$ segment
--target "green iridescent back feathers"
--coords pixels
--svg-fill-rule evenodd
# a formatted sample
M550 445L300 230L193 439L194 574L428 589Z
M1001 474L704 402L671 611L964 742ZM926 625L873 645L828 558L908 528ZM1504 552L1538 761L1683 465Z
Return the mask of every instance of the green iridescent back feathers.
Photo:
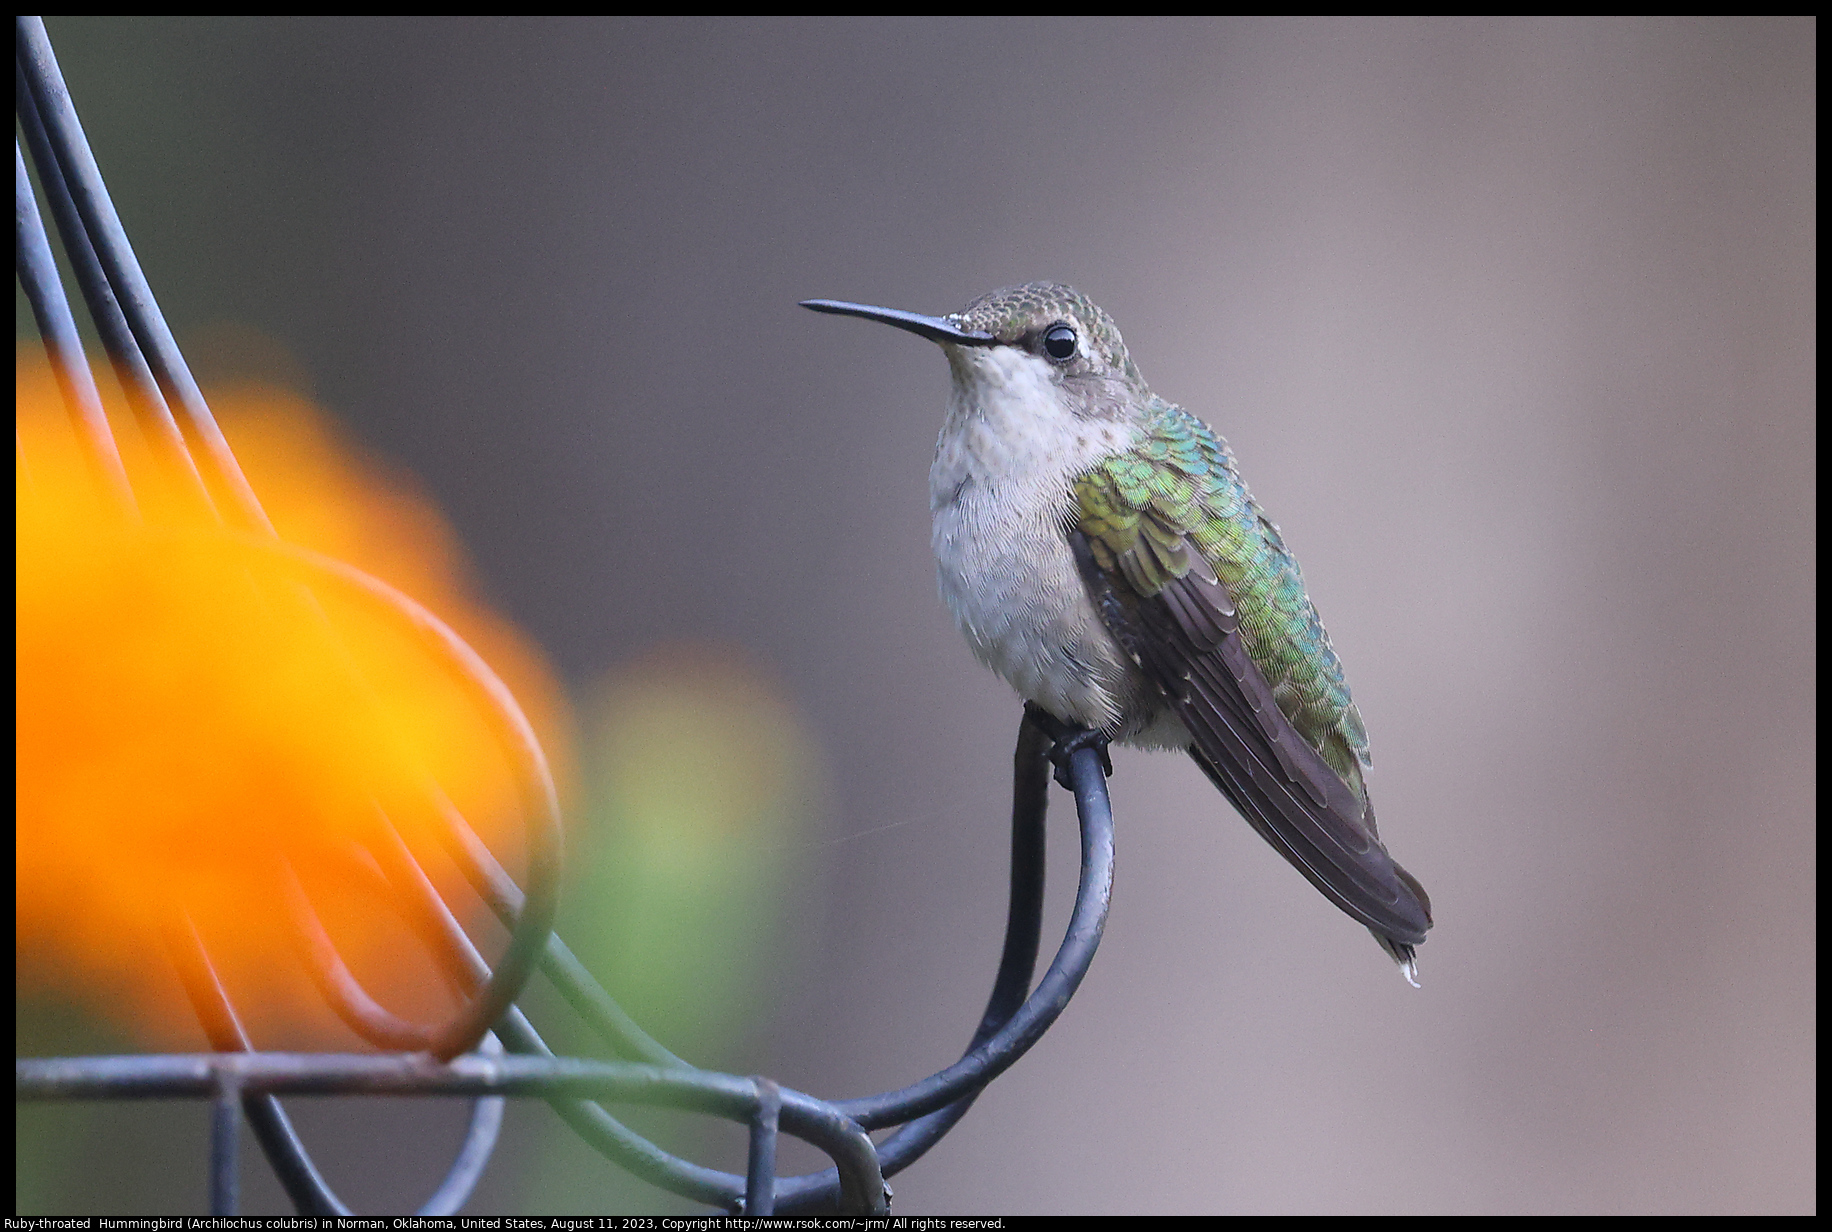
M1361 768L1371 762L1365 727L1350 695L1339 660L1305 590L1299 566L1238 475L1231 451L1203 422L1174 405L1154 398L1138 446L1108 459L1076 478L1079 524L1101 568L1121 578L1143 597L1154 597L1168 581L1186 576L1195 565L1190 551L1200 552L1228 591L1238 613L1243 643L1287 719L1365 803L1366 795Z

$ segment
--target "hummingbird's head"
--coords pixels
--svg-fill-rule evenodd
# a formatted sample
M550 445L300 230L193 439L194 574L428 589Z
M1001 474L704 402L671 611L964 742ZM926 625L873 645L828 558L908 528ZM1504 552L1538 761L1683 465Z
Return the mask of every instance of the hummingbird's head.
M1082 419L1122 419L1137 411L1151 395L1110 316L1080 292L1062 284L1032 283L986 293L959 312L937 317L839 301L809 300L802 305L817 311L864 317L916 333L940 344L948 356L956 385L970 404L984 404L1001 396L1042 397L1066 413Z

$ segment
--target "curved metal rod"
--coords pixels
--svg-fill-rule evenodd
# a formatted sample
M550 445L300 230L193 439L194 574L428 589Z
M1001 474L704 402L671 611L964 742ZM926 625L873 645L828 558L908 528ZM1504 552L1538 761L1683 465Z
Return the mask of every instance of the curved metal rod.
M493 1155L506 1114L506 1096L478 1097L473 1103L471 1116L459 1150L441 1183L414 1213L424 1216L447 1216L456 1214L470 1197ZM479 1052L486 1056L497 1057L503 1054L503 1046L494 1034L488 1034L480 1044Z
M649 1036L609 995L556 933L550 935L539 966L565 999L614 1051L632 1060L667 1067L695 1068ZM474 888L506 927L513 928L523 909L524 894L454 806L444 800L441 810L447 823L443 831L448 851Z
M137 505L100 398L55 261L22 154L16 140L16 275L26 294L72 426L86 446L86 454L102 485L129 518L137 518Z
M401 1018L375 1001L348 969L293 868L287 863L281 872L282 890L309 977L329 1006L359 1036L381 1048L402 1051L418 1051L424 1049L429 1034L426 1028Z
M669 1191L730 1209L738 1207L741 1179L676 1158L622 1124L597 1104L587 1100L550 1099L553 1108L586 1142L639 1177ZM475 982L488 974L488 966L395 831L388 827L392 841L384 844L384 857L391 876L423 921L428 942L454 978ZM512 1006L497 1028L512 1051L555 1060L555 1056L518 1007ZM703 1073L690 1067L684 1073Z
M1054 962L1020 1009L996 1033L949 1068L899 1091L860 1099L833 1101L835 1106L869 1129L892 1125L933 1112L990 1081L1024 1054L1058 1017L1086 973L1100 939L1110 902L1113 868L1113 834L1111 808L1098 751L1085 747L1074 754L1069 765L1081 824L1081 880L1069 926Z
M1081 873L1077 896L1063 944L1043 979L1015 1013L953 1066L903 1090L863 1100L835 1101L833 1106L867 1128L913 1117L918 1118L879 1147L887 1176L917 1159L966 1112L978 1090L1018 1059L1060 1014L1088 969L1101 936L1111 896L1113 865L1113 826L1104 773L1097 750L1084 747L1070 758L1069 777L1074 784L1081 836ZM831 1201L833 1175L810 1174L778 1182L778 1210L786 1214L818 1208ZM1026 769L1027 750L1039 753L1051 740L1027 726L1020 735L1015 797L1035 789L1035 761ZM990 1004L981 1031L996 1014ZM1014 800L1014 829L1021 808Z
M40 18L21 16L16 20L16 55L25 107L40 122L48 158L40 159L49 181L60 178L95 256L137 345L167 401L181 408L218 484L231 495L244 521L270 537L274 531L208 409L159 310L110 199L79 122ZM430 1051L445 1059L472 1048L511 1002L543 949L554 915L560 836L557 800L539 743L508 690L475 652L435 616L384 583L315 554L282 547L281 552L318 561L318 572L338 576L400 611L436 644L496 720L496 733L511 764L528 772L516 776L530 828L531 904L512 934L509 951L477 999L429 1040ZM67 249L81 249L73 237Z
M244 517L262 529L272 530L213 420L155 304L96 169L42 27L36 19L21 18L17 29L23 80L28 84L30 99L49 121L45 126L54 165L62 166L72 188L70 198L114 290L121 292L122 312L167 399L182 407L220 483L232 493ZM1056 1017L1086 970L1086 962L1099 938L1100 918L1089 928L1082 911L1091 872L1099 879L1099 845L1089 846L1088 807L1106 808L1104 781L1096 777L1095 789L1086 788L1088 753L1077 755L1071 768L1083 817L1083 894L1078 895L1076 920L1043 984L1012 1018L986 1039L987 1027L997 1018L991 1005L968 1055L952 1067L902 1091L840 1105L873 1125L892 1125L913 1116L931 1118L938 1132L912 1136L933 1139L964 1112L977 1090L1016 1060ZM457 1021L436 1051L446 1057L469 1046L477 1037L458 1043L486 1008L502 1011L514 994L500 999L492 995L504 971L537 947L541 956L572 957L560 947L556 953L550 930L526 930L530 915L552 917L539 901L542 846L532 843L530 881L536 892L530 913L517 912L510 952L469 1014ZM319 570L339 574L407 612L427 632L464 666L482 670L460 673L487 695L506 692L484 664L463 662L476 656L450 630L389 587L314 554L291 552L303 558L314 558ZM786 1119L844 1117L839 1109L795 1092L784 1092ZM542 763L540 752L513 701L508 698L511 744L532 745L535 762ZM1107 816L1106 877L1111 873L1111 819ZM541 809L530 809L531 826ZM1103 918L1106 893L1101 892Z
M760 1108L750 1127L746 1182L742 1214L748 1218L774 1214L775 1165L781 1106L780 1088L770 1079L759 1077L753 1079L760 1091Z
M598 1104L586 1099L550 1097L546 1101L584 1143L637 1178L676 1195L735 1213L739 1207L742 1178L673 1156L624 1125ZM499 1027L512 1052L549 1059L554 1055L516 1010ZM518 1026L527 1033L518 1035Z
M346 1055L283 1053L231 1053L219 1054L17 1059L16 1099L89 1098L209 1097L227 1070L248 1094L491 1095L610 1100L705 1113L748 1125L760 1110L763 1095L751 1079L704 1071L682 1071L628 1063L557 1058L463 1056L442 1064L424 1054ZM830 1156L840 1168L846 1213L883 1214L883 1178L869 1137L851 1121L817 1099L783 1090L780 1127Z
M1091 749L1079 752L1070 764L1082 829L1082 874L1074 912L1062 950L1035 994L1024 996L1035 961L1043 888L1043 822L1048 790L1048 763L1042 758L1053 738L1028 721L1022 728L1014 761L1013 898L1004 956L991 1000L965 1060L987 1066L978 1081L943 1107L906 1126L877 1149L886 1177L917 1159L968 1110L979 1089L1020 1056L1059 1013L1091 962L1110 900L1112 867L1112 816L1098 754ZM736 1210L744 1178L695 1165L662 1152L592 1105L561 1106L554 1107L587 1142L646 1181L691 1199ZM833 1207L839 1196L839 1178L835 1169L776 1180L774 1205L780 1215ZM881 1099L899 1099L959 1072L960 1064L914 1087ZM505 1038L512 1050L521 1051L507 1021ZM513 883L495 888L506 902ZM810 1098L785 1089L784 1097Z
M300 1214L349 1216L353 1213L319 1173L275 1095L244 1095L244 1110L257 1139L294 1207ZM183 928L168 933L168 948L212 1048L224 1053L250 1054L255 1050L194 927L187 918ZM446 1174L429 1198L415 1212L421 1215L455 1214L472 1193L495 1148L504 1117L506 1098L483 1094L473 1099L464 1139ZM502 1056L503 1046L493 1035L485 1037L480 1050L487 1056Z
M1025 717L1014 754L1013 863L1007 933L999 972L985 1013L969 1047L969 1055L1000 1030L1024 1002L1037 957L1044 889L1044 842L1049 770L1044 756L1053 739ZM588 1143L650 1183L692 1199L737 1210L738 1178L670 1156L634 1134L594 1106L565 1108L556 1103L556 1109ZM460 817L448 810L454 859L506 924L514 920L521 892ZM915 1161L966 1113L977 1093L977 1087L948 1106L905 1126L877 1148L886 1177ZM834 1205L839 1177L831 1170L776 1181L775 1208L785 1214ZM606 1030L588 997L594 995L621 1017L623 1013L554 936L549 942L549 960L558 949L577 971L572 990L555 979L576 1009L616 1046L626 1038L614 1029ZM1081 897L1086 898L1095 885L1084 876ZM1102 776L1097 762L1089 762L1096 777ZM543 970L555 976L554 966L544 961ZM1096 789L1104 800L1104 776ZM511 1035L510 1048L522 1050Z
M246 1096L244 1105L250 1126L295 1209L305 1215L346 1215L351 1212L337 1198L316 1169L276 1096ZM252 1043L233 1008L193 926L187 918L182 926L169 929L166 944L210 1046L220 1052L252 1052Z
M400 1017L377 1002L347 967L291 864L283 863L278 875L310 978L335 1013L360 1036L383 1049L408 1052L428 1051L437 1031ZM382 881L391 905L404 910L412 927L427 942L435 962L461 999L470 997L489 974L488 967L388 819L378 812L383 848L394 871L392 881L388 874L355 861L362 873Z
M445 1061L474 1047L504 1014L522 989L546 945L556 912L563 837L556 791L537 737L508 689L474 650L436 616L406 594L353 566L274 538L235 535L247 549L292 565L315 580L328 580L403 617L456 674L489 716L502 751L512 768L528 830L529 878L526 907L514 926L507 949L476 995L453 1019L436 1030L425 1046L435 1057Z
M446 979L464 995L470 995L490 977L491 968L429 878L397 828L378 810L377 842L370 850L382 865L383 873L406 907L412 924L429 946Z
M118 376L152 435L195 481L204 501L211 498L115 292L65 177L59 145L77 156L78 175L95 169L72 108L66 117L64 142L53 143L43 123L37 97L48 94L69 102L40 22L21 20L19 43L41 43L36 54L17 54L16 108L79 283ZM105 481L133 508L132 494L76 331L16 142L16 204L19 271L72 414ZM250 1122L296 1207L309 1214L349 1213L319 1176L276 1098L248 1099ZM157 357L164 351L169 384L194 386L139 271L98 175L93 173L90 214L98 232L120 241L111 247L117 281L141 284L141 337L164 334L147 349ZM420 1213L447 1214L466 1200L491 1153L504 1115L502 1098L477 1100L458 1159ZM219 1048L248 1050L251 1046L194 934L195 961L181 963L208 1034ZM233 490L238 486L258 524L265 521L199 394L191 403L191 416ZM405 1026L367 998L338 958L331 975L342 974L345 990L354 992L377 1014ZM353 999L332 997L333 1004L347 1009ZM484 1047L500 1051L500 1044L486 1036ZM316 937L329 945L319 926Z
M599 1105L588 1100L550 1098L554 1110L592 1147L640 1178L668 1191L731 1210L738 1206L739 1178L673 1156L622 1124ZM429 928L428 940L435 952L457 972L488 971L476 949L410 855L399 851L391 853L400 876ZM552 1059L556 1057L518 1007L513 1006L496 1027L512 1052ZM683 1072L700 1073L688 1066Z
M24 57L16 57L16 113L69 263L116 378L146 439L168 465L188 479L187 490L198 499L213 518L217 516L215 503L152 372L140 350L71 197L59 159L44 128L31 83L33 73Z
M672 1155L633 1131L593 1101L550 1097L548 1101L562 1119L591 1147L642 1180L673 1193L735 1212L742 1208L748 1180ZM549 1059L556 1057L519 1008L513 1006L497 1028L511 1051ZM467 950L471 961L478 961L467 937L452 924L442 929L441 947ZM834 1179L827 1197L829 1204L836 1200L839 1183L837 1170L823 1174ZM691 1075L703 1072L690 1067L669 1067ZM498 867L497 873L512 890L514 885ZM438 914L445 913L442 901L431 908ZM801 1098L810 1105L821 1102L805 1096ZM429 885L423 894L433 895ZM494 862L485 849L484 856Z
M1049 779L1044 754L1054 739L1026 718L1014 756L1013 895L1002 964L984 1017L963 1061L913 1087L874 1099L894 1104L885 1124L897 1124L895 1103L911 1099L940 1100L878 1148L884 1176L913 1163L966 1113L979 1089L1016 1060L1055 1019L1092 961L1110 900L1112 869L1112 816L1098 754L1085 749L1070 761L1082 831L1082 873L1071 923L1062 948L1037 992L1025 998L1036 955L1043 891L1043 827ZM690 1199L737 1210L745 1179L670 1156L590 1104L567 1106L552 1100L563 1118L593 1147L643 1179ZM508 923L518 891L481 843L455 828L460 863ZM777 1179L774 1206L782 1215L834 1206L840 1179L835 1170ZM513 1051L536 1051L523 1046L510 1022L504 1021L505 1040ZM540 1052L547 1053L531 1027L525 1028ZM841 1112L849 1111L845 1103L829 1105Z
M273 534L272 526L210 412L158 306L110 198L74 108L41 19L20 15L16 20L16 56L73 203L130 328L168 404L182 411L216 482L230 496L236 512L251 528Z
M551 933L557 910L563 836L557 793L539 741L509 690L477 653L439 618L405 594L356 568L290 544L255 540L252 545L300 563L316 575L332 577L403 615L446 659L490 716L504 755L512 767L528 829L529 888L525 911L518 918L505 952L465 1011L441 1029L429 1050L442 1061L471 1049L488 1029L500 1019L523 988Z
M39 159L77 225L68 226L68 247L102 270L90 302L105 335L131 333L133 345L122 336L111 350L130 390L141 385L145 403L170 424L167 402L181 406L219 483L227 489L245 520L271 534L272 528L217 427L159 311L111 203L76 116L40 20L22 17L16 27L23 113L40 135ZM557 824L546 844L537 832L531 844L531 909L518 911L508 957L489 978L483 996L434 1043L433 1051L444 1058L463 1051L512 1000L526 974L527 953L551 937L552 895L540 893L546 864L557 864ZM522 715L491 672L448 628L383 584L319 558L319 569L340 574L404 611L466 670L462 672L509 721L512 763L516 752L530 753L550 806L553 794L540 751ZM175 450L196 470L181 433L176 433ZM556 966L578 965L562 947ZM558 809L527 809L532 827L538 816ZM831 1115L822 1106L807 1114L818 1121ZM349 977L343 991L360 995L360 987ZM658 1046L640 1051L662 1053L670 1063L679 1061ZM332 1002L356 1005L356 996L345 996ZM343 965L321 964L333 973ZM210 485L198 485L208 499Z
M542 1088L517 1092L544 1096L587 1141L643 1179L689 1198L736 1210L744 1179L675 1159L618 1124L598 1106L575 1097L591 1091L566 1092ZM1083 875L1076 913L1064 950L1097 938L1088 928L1090 904L1106 898L1111 867L1111 819L1103 807L1105 782L1094 750L1085 750L1070 763L1083 822ZM174 1093L157 1084L162 1081L135 1067L122 1071L112 1061L97 1067L81 1062L19 1063L18 1090L22 1097L77 1093L71 1082L92 1090L95 1084L117 1084L110 1094ZM832 1207L837 1198L855 1209L879 1191L859 1184L842 1186L836 1169L778 1182L778 1210ZM782 1128L805 1138L798 1126L852 1134L869 1149L869 1141L839 1109L797 1092L784 1091L786 1114ZM1024 798L1040 798L1037 733L1021 733L1014 815L1014 853L1029 840L1021 839L1026 815L1037 816ZM519 1010L512 1010L502 1024L503 1038L514 1051L546 1053L546 1049ZM1022 987L1008 982L1027 964L1022 944L1008 944L999 983L1006 988ZM693 1108L699 1105L658 1096L652 1101ZM411 1057L373 1059L408 1065L424 1064ZM711 1076L695 1072L678 1076L694 1083ZM959 1119L955 1107L948 1107L949 1120ZM327 1092L343 1088L326 1086L310 1088ZM1061 954L1051 973L1066 964ZM987 1022L999 1015L990 1005ZM303 1067L311 1058L292 1058ZM1020 920L1029 912L1020 909L1014 917ZM1020 873L1019 885L1031 881Z
M295 923L308 950L307 965L315 984L344 1021L371 1042L407 1051L421 1050L430 1032L391 1013L372 999L343 961L290 863L283 868L282 878ZM505 1102L501 1096L475 1100L465 1137L441 1184L415 1212L420 1215L455 1214L469 1197L493 1153L504 1118ZM404 863L419 877L415 886L438 901L437 894L393 825L377 810L385 848L393 839L391 855L397 865ZM445 962L447 979L461 997L471 995L479 981L466 969L461 977ZM501 1056L505 1049L495 1034L485 1034L478 1051L487 1056ZM363 873L382 881L385 888L400 890L381 871L356 860ZM424 936L428 930L425 909L415 911L410 893L410 914ZM443 936L428 937L437 960L448 947ZM448 913L444 919L463 937L462 930ZM399 893L384 896L395 906L401 906ZM470 958L479 965L483 962L472 949Z
M1000 968L982 1020L969 1045L969 1053L996 1034L1020 1008L1030 988L1039 946L1045 886L1045 838L1050 768L1046 756L1053 740L1025 713L1014 753L1014 791L1010 904L1006 940ZM979 1094L977 1090L939 1110L908 1122L878 1146L886 1177L896 1174L920 1158L966 1114Z
M739 1214L745 1209L750 1180L674 1156L627 1127L596 1102L549 1097L549 1105L586 1144L639 1179L674 1194ZM698 1072L649 1038L600 986L554 933L543 956L542 968L576 1010L617 1051L627 1053L644 1044L664 1055L663 1067ZM506 925L513 927L522 901L522 892L454 808L447 811L449 847L457 863ZM514 1007L498 1027L511 1051L550 1059L555 1055L519 1009ZM839 1184L836 1169L820 1174L832 1179L827 1200L831 1206Z

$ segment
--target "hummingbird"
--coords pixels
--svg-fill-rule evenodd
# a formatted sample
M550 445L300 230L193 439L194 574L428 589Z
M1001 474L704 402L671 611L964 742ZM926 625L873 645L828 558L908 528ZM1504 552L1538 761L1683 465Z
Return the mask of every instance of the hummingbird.
M1366 927L1416 987L1416 948L1432 924L1429 897L1380 840L1367 786L1369 739L1336 652L1306 591L1298 563L1244 484L1229 446L1202 420L1151 392L1108 314L1071 286L1033 283L986 293L959 312L937 316L835 300L803 300L808 309L881 322L937 342L950 364L951 389L930 473L932 540L942 598L976 657L1033 706L1100 739L1151 749L1184 749L1247 822L1336 906Z

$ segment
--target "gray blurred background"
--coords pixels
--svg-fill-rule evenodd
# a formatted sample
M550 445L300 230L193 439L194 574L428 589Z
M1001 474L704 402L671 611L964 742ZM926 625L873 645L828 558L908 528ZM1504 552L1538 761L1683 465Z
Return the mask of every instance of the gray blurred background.
M774 846L776 901L738 930L768 963L712 1030L682 1000L654 1011L700 1060L838 1098L904 1084L957 1056L990 988L1003 918L1009 761L1019 704L973 662L934 594L925 480L948 377L932 345L794 306L813 295L948 312L989 288L1043 277L1077 284L1113 314L1153 387L1212 422L1301 560L1372 732L1382 830L1436 905L1419 990L1244 825L1184 758L1117 752L1118 888L1104 947L1059 1025L929 1157L895 1180L897 1213L1803 1213L1815 1209L1814 544L1815 24L1811 19L1093 22L1051 17L1008 21L48 20L71 90L156 292L206 375L242 360L219 340L256 330L369 451L414 475L456 524L486 596L544 648L577 702L588 767L596 713L641 663L727 662L808 736L807 814ZM20 1159L41 1170L19 1209L180 1211L204 1204L202 1107L26 1110ZM519 1106L473 1211L682 1210L590 1159L540 1106ZM401 1210L429 1187L458 1130L416 1104L310 1112L330 1173L355 1203ZM1051 932L1074 874L1067 797L1055 793ZM261 1162L249 1160L250 1208L285 1209ZM734 1167L742 1147L731 1134L706 1148Z

